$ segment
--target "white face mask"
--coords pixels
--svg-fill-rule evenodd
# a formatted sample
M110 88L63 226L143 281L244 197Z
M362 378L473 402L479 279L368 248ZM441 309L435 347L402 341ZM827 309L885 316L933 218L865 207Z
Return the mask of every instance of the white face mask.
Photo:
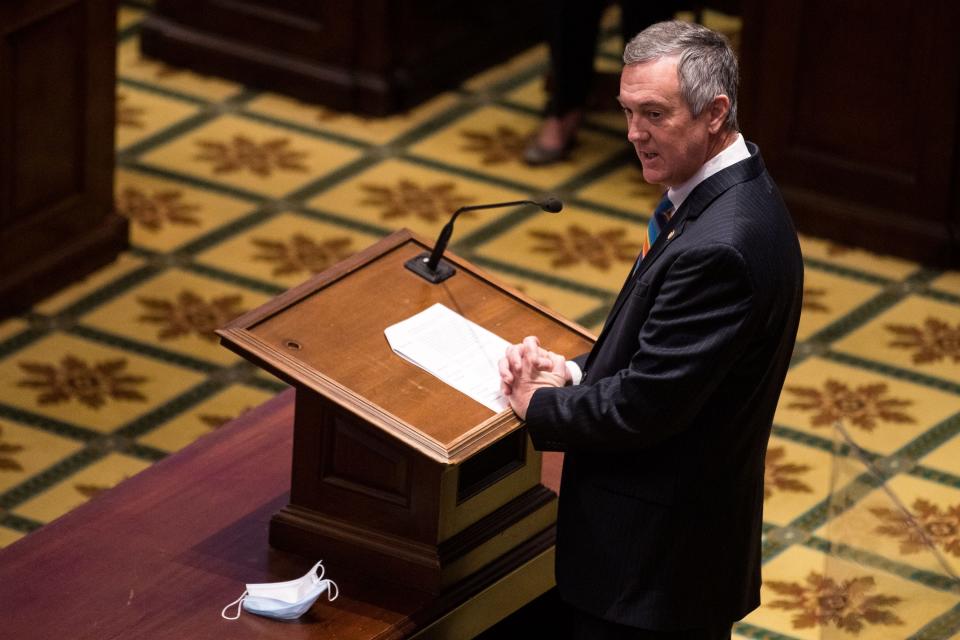
M221 613L222 617L229 620L237 620L240 615L240 606L251 613L279 619L294 620L310 609L319 596L326 592L329 601L335 600L339 595L336 583L323 577L325 571L321 560L303 577L291 581L270 583L247 584L245 593L235 601L226 606ZM227 616L227 610L236 605L238 608L235 616Z

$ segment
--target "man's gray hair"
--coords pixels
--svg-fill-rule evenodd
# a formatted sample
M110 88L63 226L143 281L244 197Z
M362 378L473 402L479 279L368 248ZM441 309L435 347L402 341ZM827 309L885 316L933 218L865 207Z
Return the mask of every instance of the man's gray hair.
M654 24L642 31L627 43L622 57L625 65L649 62L679 55L678 70L680 92L694 117L698 117L715 97L722 94L730 99L730 109L724 124L731 130L737 130L737 107L738 65L735 55L726 37L701 25L674 20Z

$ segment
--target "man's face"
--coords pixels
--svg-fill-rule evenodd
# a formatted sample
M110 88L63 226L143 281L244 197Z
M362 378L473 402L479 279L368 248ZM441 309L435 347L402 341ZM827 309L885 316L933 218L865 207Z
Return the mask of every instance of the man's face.
M619 101L627 118L628 140L632 143L641 162L645 181L669 187L679 185L689 179L710 157L711 127L710 108L705 108L698 118L694 118L680 93L677 69L678 58L672 57L639 64L631 64L624 67L621 77Z

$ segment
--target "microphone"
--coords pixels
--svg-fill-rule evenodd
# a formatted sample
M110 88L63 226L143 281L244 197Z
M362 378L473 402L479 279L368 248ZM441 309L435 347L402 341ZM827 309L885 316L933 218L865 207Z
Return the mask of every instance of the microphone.
M477 205L464 206L457 209L442 229L431 253L425 252L405 262L405 267L432 283L436 284L445 280L455 274L455 268L446 261L441 261L441 257L447 246L451 237L454 223L459 214L466 211L517 206L525 204L533 204L547 212L556 213L562 211L563 203L552 195L539 200L523 200Z

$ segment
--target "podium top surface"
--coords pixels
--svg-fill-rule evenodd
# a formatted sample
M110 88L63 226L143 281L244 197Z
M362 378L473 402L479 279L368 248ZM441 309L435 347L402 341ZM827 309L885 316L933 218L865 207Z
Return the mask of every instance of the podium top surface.
M312 390L440 462L456 463L507 434L521 424L510 409L497 414L395 354L384 337L384 329L439 302L514 344L529 335L537 335L547 348L571 357L588 351L593 341L589 333L505 285L499 284L473 265L449 253L444 256L458 272L443 283L431 284L405 268L404 263L430 247L407 230L399 231L236 320L218 332L226 346L300 388Z

